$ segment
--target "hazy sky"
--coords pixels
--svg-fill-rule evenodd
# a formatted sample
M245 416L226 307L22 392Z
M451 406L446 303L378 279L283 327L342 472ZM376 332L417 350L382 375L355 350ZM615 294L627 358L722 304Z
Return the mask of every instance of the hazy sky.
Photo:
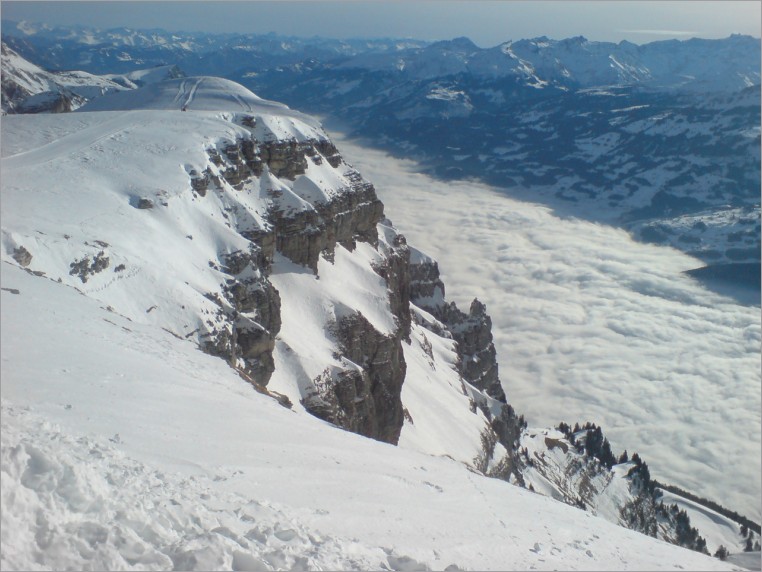
M687 39L691 37L722 38L734 33L761 36L761 3L755 0L735 1L577 1L573 0L515 1L405 1L401 0L349 1L253 1L226 2L209 0L193 2L72 2L2 1L2 18L59 24L79 24L107 28L124 26L138 28L158 27L171 31L245 32L258 33L276 32L289 35L344 38L357 37L409 37L432 40L467 36L484 48L506 41L545 35L556 40L581 35L591 40L619 42L624 39L638 43L670 38Z

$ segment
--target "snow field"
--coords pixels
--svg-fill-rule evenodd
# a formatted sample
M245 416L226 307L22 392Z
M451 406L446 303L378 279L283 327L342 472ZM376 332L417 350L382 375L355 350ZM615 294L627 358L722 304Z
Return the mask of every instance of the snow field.
M392 551L361 544L356 540L327 537L305 527L269 503L233 493L214 493L214 483L227 477L181 476L152 468L127 457L118 448L118 440L69 435L26 410L3 404L3 425L2 536L4 569L51 570L62 569L95 570L323 570L387 568L397 562L419 564Z
M151 325L133 324L70 288L3 263L3 432L3 568L233 569L338 568L444 569L454 564L463 569L730 569L728 565L618 527L578 510L499 481L469 473L460 463L368 440L280 406L255 391L221 361Z
M214 109L187 113L151 110L11 118L3 124L2 320L3 458L3 512L3 568L167 568L190 569L372 568L583 569L727 569L724 564L620 528L578 510L465 469L479 448L482 414L468 412L470 389L457 380L451 343L415 325L405 353L411 372L403 398L408 399L410 420L403 429L404 447L395 447L343 432L300 411L298 393L333 357L333 342L325 332L332 319L359 310L383 333L393 329L385 283L372 269L381 254L363 243L351 252L338 246L333 264L321 259L318 277L278 256L272 278L283 300L283 328L275 350L276 369L271 388L293 396L293 411L254 391L222 360L200 352L194 335L216 308L203 294L218 292L225 275L216 269L221 255L248 246L234 231L233 223L261 224L266 203L261 181L239 192L226 185L199 198L190 191L189 172L210 166L206 148L234 141L245 129L231 122L235 114L214 107L236 94L242 107L258 103L256 97L212 81L174 85L166 94ZM112 265L84 281L69 274L70 262L105 252ZM305 174L315 185L300 187L269 178L295 194L331 191L330 172L324 165ZM257 123L271 133L305 133L309 125L285 112L274 121ZM13 260L14 249L23 245L34 255L26 273ZM152 209L135 209L138 196L155 200ZM382 249L390 233L382 227Z
M666 505L677 504L681 510L685 510L691 521L692 526L702 531L705 536L708 551L712 554L722 545L732 553L738 553L744 550L745 544L739 533L739 526L713 510L698 504L692 501L666 491L662 491L662 502ZM760 553L755 552L757 559Z

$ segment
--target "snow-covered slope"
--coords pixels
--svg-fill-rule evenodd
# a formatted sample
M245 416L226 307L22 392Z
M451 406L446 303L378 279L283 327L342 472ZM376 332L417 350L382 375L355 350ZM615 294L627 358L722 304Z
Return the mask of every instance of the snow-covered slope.
M235 83L217 78L190 78L165 82L103 98L84 107L80 113L57 117L7 118L3 132L4 206L13 214L2 227L6 261L31 252L30 268L73 286L135 321L155 325L221 353L269 389L289 398L295 408L302 408L305 399L330 400L322 391L339 375L364 371L358 357L338 357L351 343L331 331L353 316L361 315L382 342L398 337L399 321L408 322L410 344L393 344L405 383L406 424L399 406L396 435L403 429L402 441L427 452L451 455L468 464L481 453L481 433L489 427L484 412L471 406L472 397L454 367L458 359L452 342L393 312L389 296L389 283L378 271L396 251L406 252L389 222L382 224L374 242L354 241L375 229L363 229L362 213L367 211L377 220L380 203L367 193L373 191L333 150L315 120L272 102L262 100ZM315 150L299 176L271 156L260 174L243 180L229 164L230 146L242 141L260 141L274 155L278 145L324 145L325 157ZM240 324L243 315L268 330L273 358L252 357L256 343L239 351L225 345L229 337L248 330ZM351 219L332 230L345 246L309 241L325 220L307 218L307 237L292 229L303 217L328 216L320 208L338 202L339 216ZM231 255L254 250L267 260L261 269L254 264L231 271ZM76 199L58 204L75 189L50 182L54 173L61 181L77 180ZM453 434L440 430L454 410L463 412ZM253 304L239 299L273 287L276 293ZM258 248L248 240L270 232L277 235ZM274 230L273 211L288 229ZM427 407L426 396L450 406ZM346 198L358 197L356 206L344 204ZM253 294L238 294L237 288L252 288ZM125 111L87 112L109 108ZM266 374L257 369L264 359Z
M629 535L583 513L477 474L513 475L511 450L518 421L506 402L497 376L488 318L479 302L466 314L445 303L429 258L409 246L387 219L371 185L343 160L316 120L260 98L231 82L214 77L172 80L100 98L73 114L6 117L2 130L3 398L8 430L3 432L3 557L10 567L91 565L118 568L145 564L186 568L275 567L445 567L451 564L475 568L527 567L674 567L691 561L703 569L723 565L638 537L627 549ZM399 446L395 448L340 431L331 424ZM529 527L519 524L532 512L541 516ZM91 503L92 498L111 498L120 489L113 504ZM65 454L49 439L71 445ZM409 302L426 299L426 311ZM92 455L94 466L77 467Z
M602 434L598 428L591 430L561 426L565 430L527 429L522 435L519 449L526 462L521 476L524 483L529 489L572 505L581 507L613 523L643 531L654 537L714 555L723 547L730 555L754 548L755 533L727 511L723 514L709 507L706 502L701 503L662 489L651 479L648 465L635 453L631 459L625 451L622 455L613 455L607 439L598 443L603 446L591 454L596 433L601 438Z
M113 91L125 88L107 78L100 77L84 72L63 72L55 74L47 71L21 57L3 42L2 47L2 110L4 114L9 112L70 111L82 105L87 99Z
M220 360L196 351L195 345L154 326L131 321L71 287L3 263L2 569L283 569L485 569L732 569L725 563L654 540L507 483L468 472L459 463L368 440L288 410L255 391Z
M675 505L687 513L693 526L701 530L706 540L708 549L713 555L722 545L731 553L739 553L744 551L746 542L743 535L739 533L739 525L730 519L714 510L676 494L665 491L661 491L662 502L666 505Z
M161 66L151 69L139 70L126 74L111 74L101 76L82 71L68 71L52 72L45 70L22 57L3 42L2 47L2 113L25 113L70 111L76 109L92 99L108 94L175 77L181 73L175 66Z

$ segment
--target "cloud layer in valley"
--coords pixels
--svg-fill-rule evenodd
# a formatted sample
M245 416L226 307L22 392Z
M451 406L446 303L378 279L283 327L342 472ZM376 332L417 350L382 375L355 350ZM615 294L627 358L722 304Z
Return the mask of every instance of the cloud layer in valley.
M492 187L465 181L443 182L415 172L415 163L392 159L384 153L360 147L335 137L344 155L375 185L389 217L410 243L438 260L449 299L466 309L475 296L485 303L491 316L502 381L510 402L535 426L591 421L601 425L616 451L640 452L655 478L686 488L757 520L760 516L760 308L743 306L709 291L682 272L702 265L699 261L672 249L634 242L624 230L572 218L558 218L550 208L513 200Z

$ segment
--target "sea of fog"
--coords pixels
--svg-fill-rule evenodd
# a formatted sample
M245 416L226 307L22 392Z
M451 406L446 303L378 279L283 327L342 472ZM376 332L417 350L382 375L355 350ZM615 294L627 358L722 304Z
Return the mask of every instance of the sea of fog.
M701 262L674 249L634 242L624 230L583 220L555 215L552 208L511 199L506 191L469 181L440 181L415 171L417 165L362 146L333 134L342 154L375 185L388 217L411 244L438 260L447 298L466 310L475 296L485 303L492 320L501 378L510 403L534 426L593 421L602 427L615 452L637 452L648 462L653 477L688 489L758 521L761 513L760 307L742 305L710 291L682 272L702 266Z

